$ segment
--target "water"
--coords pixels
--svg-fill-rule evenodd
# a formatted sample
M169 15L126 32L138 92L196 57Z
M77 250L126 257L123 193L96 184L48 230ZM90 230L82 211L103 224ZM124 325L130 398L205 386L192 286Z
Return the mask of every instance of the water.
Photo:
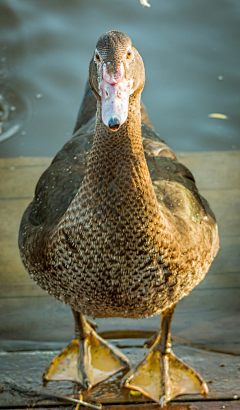
M150 8L141 6L138 0L71 0L67 2L56 0L38 2L30 0L2 0L0 7L1 40L0 45L0 93L9 107L14 106L16 111L10 111L7 119L1 124L0 145L0 157L27 156L53 156L71 136L88 73L88 65L98 37L107 30L116 29L123 31L130 36L143 57L146 70L146 82L143 98L155 128L173 150L186 151L234 150L240 148L239 128L240 124L240 52L240 4L238 0L204 0L200 2L191 0L168 1L152 0ZM208 117L213 113L225 114L228 119L212 118Z

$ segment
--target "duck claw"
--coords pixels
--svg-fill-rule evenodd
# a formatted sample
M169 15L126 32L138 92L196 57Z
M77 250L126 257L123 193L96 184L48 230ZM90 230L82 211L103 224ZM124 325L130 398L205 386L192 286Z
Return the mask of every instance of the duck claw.
M139 391L146 396L158 403L162 406L174 398L180 395L191 394L202 394L206 395L209 392L206 384L200 375L193 369L176 357L171 351L163 355L158 349L153 348L145 358L141 362L128 372L123 381L123 386L130 389Z
M157 337L157 331L156 333L146 340L143 347L146 348L151 348L155 342Z
M43 376L43 381L48 381L67 380L76 382L82 385L85 390L90 390L95 385L105 380L114 374L128 367L129 367L129 360L113 346L103 339L93 330L82 340L77 338L75 339L53 359L46 369Z

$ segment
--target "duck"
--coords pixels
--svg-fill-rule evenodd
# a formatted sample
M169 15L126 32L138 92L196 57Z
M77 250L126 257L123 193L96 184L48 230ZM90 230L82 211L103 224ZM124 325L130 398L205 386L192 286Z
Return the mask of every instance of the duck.
M208 203L199 193L192 173L180 162L172 151L154 130L141 99L141 94L145 81L145 71L142 58L129 37L120 31L112 30L102 35L97 42L89 67L89 77L72 137L57 154L36 185L34 198L23 214L19 232L19 248L22 261L31 278L43 289L72 308L75 324L75 338L51 362L45 370L42 380L72 380L86 390L121 371L125 373L122 382L122 387L138 391L162 406L175 397L184 394L208 394L207 384L197 372L174 355L171 344L171 323L177 303L201 282L208 271L219 248L218 229L216 219ZM112 345L98 335L94 325L85 315L95 318L119 317L136 319L148 317L161 314L160 328L146 356L131 369L128 358Z

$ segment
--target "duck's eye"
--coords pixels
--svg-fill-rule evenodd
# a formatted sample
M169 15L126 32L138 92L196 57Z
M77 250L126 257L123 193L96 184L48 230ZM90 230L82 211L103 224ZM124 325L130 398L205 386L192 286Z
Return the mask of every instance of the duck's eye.
M100 56L96 51L95 56L96 59L99 63L101 61Z
M130 50L129 49L127 53L127 57L129 60L132 56L132 51Z

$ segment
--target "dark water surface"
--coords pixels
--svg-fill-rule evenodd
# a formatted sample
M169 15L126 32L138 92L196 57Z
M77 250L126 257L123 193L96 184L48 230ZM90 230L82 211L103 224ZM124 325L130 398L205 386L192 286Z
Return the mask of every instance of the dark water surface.
M105 32L111 29L121 30L130 36L143 57L146 70L146 82L143 98L155 128L174 150L183 151L235 150L240 148L239 128L240 122L240 0L151 0L151 8L142 7L137 0L2 0L0 6L1 39L0 44L0 116L2 120L0 139L0 157L27 156L53 156L71 136L88 73L88 65L98 37ZM210 113L224 114L224 118L209 118Z

